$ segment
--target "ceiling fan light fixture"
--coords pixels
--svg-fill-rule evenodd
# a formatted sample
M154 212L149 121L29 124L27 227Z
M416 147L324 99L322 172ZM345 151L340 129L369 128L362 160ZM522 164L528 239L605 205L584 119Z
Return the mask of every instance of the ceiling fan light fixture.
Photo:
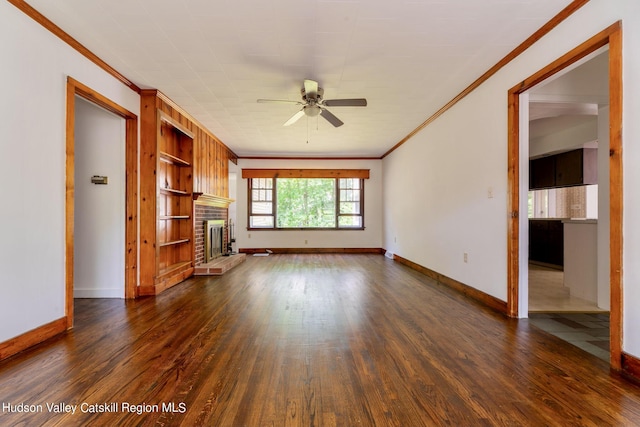
M297 122L302 116L313 117L321 116L335 127L341 127L344 123L324 107L365 107L367 104L367 100L363 98L351 99L337 99L323 100L324 90L318 86L318 84L315 80L306 79L301 90L302 101L296 101L280 99L258 99L257 102L262 103L275 103L294 104L302 107L288 120L282 126L289 126Z
M308 105L304 106L304 113L309 117L315 117L319 115L321 111L321 108L317 105L315 105L311 104L313 105Z

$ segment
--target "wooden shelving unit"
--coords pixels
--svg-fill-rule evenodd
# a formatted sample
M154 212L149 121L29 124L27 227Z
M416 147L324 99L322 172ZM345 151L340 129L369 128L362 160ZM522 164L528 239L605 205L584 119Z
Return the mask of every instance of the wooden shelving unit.
M169 216L163 215L165 216L159 216L158 220L172 220L189 219L192 217L188 215L173 215Z
M195 205L203 205L228 208L229 174L228 165L230 161L237 164L237 156L185 111L159 91L152 89L141 89L140 94L140 163L139 167L140 185L138 197L140 210L139 268L140 280L137 295L155 295L189 277L194 273L196 260L195 245Z
M170 188L161 188L159 189L161 193L167 193L180 196L188 196L192 193L187 192L186 190L182 190Z
M143 141L143 154L148 165L142 172L141 189L148 220L141 230L142 240L147 245L146 252L140 254L146 262L141 262L141 285L139 291L139 295L155 295L180 282L192 274L194 269L193 205L193 157L194 135L191 131L162 110L148 111L150 117L153 112L154 118L147 124L155 126L155 140L149 138Z
M162 161L170 164L174 164L178 166L189 167L191 166L191 163L187 162L187 161L172 155L166 152L160 152L159 154L161 162Z
M166 277L172 275L182 268L190 268L193 260L193 228L190 221L179 221L180 218L191 218L193 213L192 193L193 189L192 170L191 166L193 153L193 134L160 110L158 110L158 129L157 142L158 156L157 181L158 191L157 198L158 202L157 223L157 265L156 286L173 281L172 277Z

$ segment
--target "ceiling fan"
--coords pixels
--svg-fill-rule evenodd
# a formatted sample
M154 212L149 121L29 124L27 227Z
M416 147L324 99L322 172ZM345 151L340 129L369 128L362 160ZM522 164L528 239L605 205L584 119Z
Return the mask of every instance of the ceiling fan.
M305 79L303 88L301 89L302 101L281 100L269 99L258 99L257 103L284 103L301 105L302 109L292 116L283 126L287 126L291 125L297 121L303 116L313 117L320 115L335 127L343 125L344 123L324 107L339 107L346 106L363 107L367 105L367 101L363 98L353 99L343 99L323 100L324 90L318 86L317 82L313 80Z

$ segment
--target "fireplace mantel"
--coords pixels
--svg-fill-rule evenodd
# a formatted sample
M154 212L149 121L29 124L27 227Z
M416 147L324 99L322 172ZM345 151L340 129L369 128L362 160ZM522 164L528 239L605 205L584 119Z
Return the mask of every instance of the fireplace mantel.
M212 194L193 192L193 198L196 203L204 205L224 208L228 208L231 203L236 200L219 196L211 195Z

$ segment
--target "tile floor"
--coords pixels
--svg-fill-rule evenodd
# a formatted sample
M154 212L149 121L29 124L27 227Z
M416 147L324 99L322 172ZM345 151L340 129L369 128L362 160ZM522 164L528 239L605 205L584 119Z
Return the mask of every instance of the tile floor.
M529 264L529 322L535 326L568 342L604 360L609 361L609 313L597 307L595 303L571 296L568 288L564 286L562 271L540 266L533 264Z
M607 312L598 308L595 302L589 301L570 295L569 288L564 286L564 275L563 271L545 267L533 264L529 264L529 312Z
M530 313L528 321L535 326L572 344L606 361L609 361L609 313Z

